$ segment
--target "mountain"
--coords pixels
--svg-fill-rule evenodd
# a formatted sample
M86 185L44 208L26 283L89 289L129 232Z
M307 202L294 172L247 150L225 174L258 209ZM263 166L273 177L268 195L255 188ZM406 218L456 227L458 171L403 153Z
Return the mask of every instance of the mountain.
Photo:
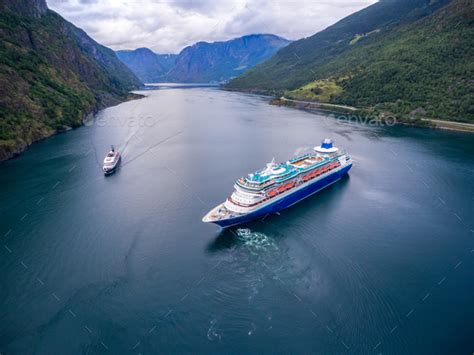
M141 81L146 83L159 82L163 75L167 74L167 73L175 63L177 55L173 54L157 54L147 48L139 48L134 50L124 50L116 51L117 56Z
M0 0L0 161L9 158L23 150L31 143L65 129L81 125L83 120L88 114L106 106L120 102L129 96L128 92L141 84L134 74L117 59L114 52L91 39L86 33L47 8L45 0Z
M224 81L237 76L259 63L270 57L281 48L289 44L291 42L275 35L265 34L253 34L230 40L229 41L208 43L206 42L199 42L191 46L184 48L179 54L174 65L169 72L163 79L163 81L189 83L205 83L215 81Z
M473 83L474 31L473 1L468 0L394 0L379 2L342 20L329 28L310 37L294 42L280 51L269 60L257 66L228 84L227 89L270 92L296 98L356 106L376 113L393 114L402 119L408 119L414 116L465 121L474 121Z
M310 37L295 41L277 53L274 57L249 71L229 84L230 88L274 90L294 89L308 82L308 78L314 77L312 71L322 64L346 51L353 49L354 40L365 34L364 40L368 40L375 36L379 37L401 24L413 21L430 13L447 2L449 0L385 0L370 6L345 18L324 30Z

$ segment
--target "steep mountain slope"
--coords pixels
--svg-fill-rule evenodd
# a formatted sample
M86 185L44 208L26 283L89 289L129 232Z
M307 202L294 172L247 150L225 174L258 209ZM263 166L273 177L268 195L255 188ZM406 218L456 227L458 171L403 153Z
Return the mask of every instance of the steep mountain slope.
M332 82L340 88L340 92L328 98L328 102L365 108L376 114L395 115L401 120L412 120L418 118L429 118L470 122L474 122L474 2L467 0L454 0L435 13L412 24L402 27L375 40L355 45L353 50L349 51L321 66L315 70L315 75L326 82ZM300 98L305 96L305 90L291 92L288 96L296 94ZM318 80L312 84L322 82ZM324 89L319 91L324 94Z
M176 61L177 55L171 54L157 54L147 48L139 48L134 50L126 50L116 51L117 57L143 82L151 83L160 81L162 76L166 74L169 71Z
M360 31L351 39L346 35L344 42L346 49L324 61L316 60L312 62L302 55L302 61L308 60L305 65L293 69L291 75L278 76L270 86L281 92L282 88L294 89L284 92L285 97L302 100L309 100L354 106L376 115L395 115L399 120L413 123L422 118L429 118L470 122L474 121L474 26L474 3L469 0L453 0L447 4L440 2L419 3L418 7L405 14L404 18L397 19L397 25L391 24L383 28L365 27L365 31ZM238 87L243 83L256 82L255 88L261 85L256 81L259 76L267 77L272 70L265 68L265 63L253 72L243 76L241 80L230 83L230 87ZM298 77L307 71L310 80ZM299 84L306 84L298 88Z
M255 67L229 83L228 88L240 90L275 91L281 91L287 89L294 89L317 77L312 72L323 64L344 52L352 49L354 44L362 41L369 40L374 37L379 37L404 23L410 23L429 14L446 4L448 0L383 0L347 17L313 36L296 41L281 50L269 60Z
M211 43L203 42L199 42L189 47L184 48L180 53L175 64L170 71L163 79L172 82L179 82L202 83L214 81L223 81L239 75L250 68L270 57L281 48L289 44L291 42L275 35L263 34L254 34L223 42L215 42Z
M0 160L6 159L21 151L28 145L35 141L51 135L60 130L80 125L84 117L89 113L124 99L128 96L128 91L139 86L140 82L130 70L117 59L113 51L95 42L86 33L47 8L45 0L0 0Z

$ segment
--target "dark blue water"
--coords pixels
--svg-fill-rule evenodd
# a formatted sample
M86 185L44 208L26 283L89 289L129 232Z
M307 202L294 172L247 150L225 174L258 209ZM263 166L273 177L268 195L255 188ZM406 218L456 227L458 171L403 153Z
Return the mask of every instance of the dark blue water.
M471 353L474 349L474 277L473 209L474 135L403 127L371 127L359 124L345 124L325 116L267 105L267 99L209 88L174 88L145 92L149 97L104 110L89 125L36 144L23 155L0 166L0 354L143 353L305 353L336 354L347 353L422 354ZM347 178L278 215L228 231L200 222L203 215L229 195L236 178L259 169L273 158L284 162L327 136L351 153L356 163ZM98 165L112 143L123 151L123 165L115 175L105 178Z

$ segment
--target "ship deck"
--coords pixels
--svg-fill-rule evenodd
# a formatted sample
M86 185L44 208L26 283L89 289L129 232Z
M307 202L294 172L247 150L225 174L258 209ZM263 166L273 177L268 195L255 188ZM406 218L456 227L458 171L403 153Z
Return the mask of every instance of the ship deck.
M224 202L213 209L203 218L203 222L212 222L224 220L241 216L243 214L231 211L225 207Z
M331 161L335 157L331 156L323 157L312 154L308 154L283 163L277 164L269 171L268 169L263 169L238 180L237 183L241 186L247 188L259 190L275 183L280 183L296 176L304 172Z

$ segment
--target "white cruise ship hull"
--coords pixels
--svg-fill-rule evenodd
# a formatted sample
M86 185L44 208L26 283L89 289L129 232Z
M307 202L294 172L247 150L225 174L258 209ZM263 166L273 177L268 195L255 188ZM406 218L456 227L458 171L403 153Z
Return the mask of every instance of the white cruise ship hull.
M352 166L352 162L351 162L334 170L327 174L322 176L317 179L309 181L269 201L246 213L238 213L232 214L227 218L213 218L218 213L219 209L224 208L224 204L219 205L207 214L203 219L204 222L214 223L224 228L237 225L248 222L285 209L329 186L338 181L349 171Z

